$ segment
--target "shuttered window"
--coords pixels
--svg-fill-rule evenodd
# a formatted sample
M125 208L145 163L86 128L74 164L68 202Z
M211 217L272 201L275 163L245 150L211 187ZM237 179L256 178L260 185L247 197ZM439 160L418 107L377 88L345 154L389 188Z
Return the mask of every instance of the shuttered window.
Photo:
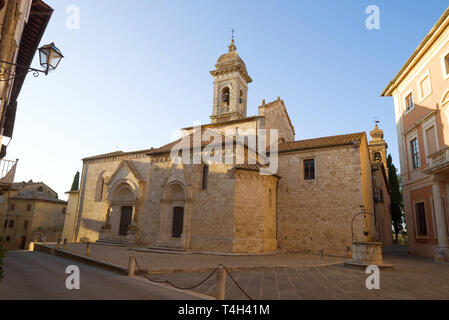
M419 203L415 203L415 210L417 227L417 231L419 236L426 236L427 234L427 222L426 218L425 207L423 202Z

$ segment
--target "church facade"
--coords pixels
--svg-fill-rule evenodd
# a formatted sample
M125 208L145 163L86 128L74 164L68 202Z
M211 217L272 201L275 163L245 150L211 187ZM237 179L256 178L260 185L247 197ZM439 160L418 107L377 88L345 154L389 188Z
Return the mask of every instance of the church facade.
M252 81L232 39L227 53L220 56L211 74L214 79L213 105L210 124L183 129L183 138L161 147L131 152L116 152L84 158L81 182L70 241L99 241L107 243L130 243L148 247L209 252L242 253L255 253L272 252L276 250L314 252L321 248L328 254L344 255L354 240L376 240L391 244L391 219L389 211L389 193L386 169L386 144L381 130L377 127L372 131L370 143L364 132L305 140L295 140L295 131L284 103L280 98L269 103L262 102L256 116L247 117L247 102L248 84ZM202 153L201 161L185 161L185 151L189 160ZM228 157L232 161L215 161Z

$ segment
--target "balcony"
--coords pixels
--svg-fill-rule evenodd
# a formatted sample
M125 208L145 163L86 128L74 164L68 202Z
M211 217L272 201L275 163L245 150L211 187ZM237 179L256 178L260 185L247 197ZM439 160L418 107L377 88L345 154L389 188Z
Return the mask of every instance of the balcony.
M10 189L14 181L16 170L18 160L2 160L4 159L0 160L0 191Z
M440 175L449 174L449 147L447 146L444 147L438 151L428 156L429 160L430 158L430 166L423 171L428 174L433 174Z

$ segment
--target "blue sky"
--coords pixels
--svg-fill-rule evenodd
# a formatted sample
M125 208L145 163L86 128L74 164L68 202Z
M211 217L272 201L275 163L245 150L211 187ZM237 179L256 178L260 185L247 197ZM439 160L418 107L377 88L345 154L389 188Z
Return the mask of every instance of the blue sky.
M169 142L176 129L192 125L194 121L208 123L212 108L212 78L210 74L219 55L226 53L233 28L238 53L245 62L253 81L248 87L248 115L255 115L262 99L270 102L280 96L284 101L296 131L296 139L301 139L371 130L375 120L379 120L395 163L399 164L393 104L392 98L379 97L382 91L447 7L447 1L359 1L276 1L136 0L127 2L112 0L45 0L55 10L41 44L54 41L65 56L57 70L46 77L27 78L19 97L14 136L8 148L7 159L19 158L16 180L44 181L64 198L76 171L81 171L83 157L119 150L128 151L157 147ZM369 30L365 27L366 7L374 4L380 8L380 30ZM66 7L76 5L80 11L80 29L66 29ZM37 54L33 66L38 65Z

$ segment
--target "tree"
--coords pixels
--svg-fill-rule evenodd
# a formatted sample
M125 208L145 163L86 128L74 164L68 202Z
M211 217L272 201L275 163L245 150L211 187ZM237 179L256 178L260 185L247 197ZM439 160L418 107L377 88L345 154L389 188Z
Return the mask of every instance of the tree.
M0 283L3 278L3 273L2 262L5 254L5 250L3 246L3 239L4 238L0 237Z
M77 171L74 177L72 185L70 191L75 191L79 190L79 178L80 174L79 171Z
M391 191L390 198L390 204L392 221L392 225L395 235L395 243L398 243L398 236L404 228L404 220L403 201L401 188L400 179L397 174L397 170L392 162L392 158L390 153L387 158L388 174L390 190Z

